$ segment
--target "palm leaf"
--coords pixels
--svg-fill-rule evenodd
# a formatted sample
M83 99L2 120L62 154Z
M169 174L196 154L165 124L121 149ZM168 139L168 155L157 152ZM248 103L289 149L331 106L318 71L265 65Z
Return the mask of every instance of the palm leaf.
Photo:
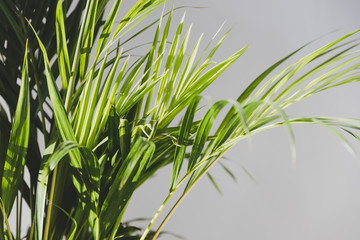
M120 225L123 213L132 194L137 186L137 182L142 172L152 157L155 149L155 145L149 141L146 140L139 137L132 146L130 151L120 169L114 178L112 185L101 208L101 212L100 217L101 221L101 231L103 236L107 236L112 231L111 237L113 236ZM111 204L115 202L120 204Z
M28 74L27 46L26 48L23 66L21 82L20 92L14 118L14 122L12 126L6 157L4 165L3 175L1 176L2 180L1 196L4 202L4 208L7 215L9 215L14 201L20 187L22 177L23 173L29 140L30 124L30 99Z
M98 170L98 163L91 158L84 158L87 160L85 165L82 163L80 153L76 150L69 153L71 161L70 160L70 165L80 173L80 176L75 175L73 182L80 195L85 197L84 201L88 203L90 207L89 222L94 229L93 233L96 240L99 236L98 224L98 215L97 210L99 186L99 178L96 173ZM49 93L53 108L57 127L63 142L68 141L77 142L76 138L71 125L69 121L63 104L60 97L49 65L49 61L47 57L46 50L39 38L37 39L44 56L44 63L46 70L45 72L46 76ZM88 176L85 178L80 177L84 174ZM86 185L81 185L83 181ZM37 37L35 30L34 32ZM90 169L86 168L90 167Z

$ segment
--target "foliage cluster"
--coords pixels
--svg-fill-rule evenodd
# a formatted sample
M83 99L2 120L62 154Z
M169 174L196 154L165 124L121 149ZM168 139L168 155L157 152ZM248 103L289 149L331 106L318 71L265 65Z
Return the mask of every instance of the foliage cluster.
M174 10L165 11L155 22L148 22L148 16L169 1L163 0L137 0L123 17L118 14L123 1L93 0L81 1L63 0L55 1L39 0L5 1L0 1L0 95L2 99L0 111L0 169L2 222L0 239L21 239L22 198L31 209L31 225L25 239L150 239L156 239L165 222L190 190L234 144L255 134L280 126L287 127L293 142L292 124L301 123L319 124L332 131L351 148L345 134L356 137L360 121L355 119L312 117L290 117L283 111L286 107L312 95L337 86L359 81L360 54L355 50L359 43L353 36L357 31L344 36L284 67L287 60L307 46L300 48L277 62L257 77L234 101L222 100L209 104L204 115L199 115L198 110L204 107L200 95L213 81L245 52L247 47L242 48L221 62L215 63L212 59L225 39L227 33L218 40L214 39L201 50L201 35L193 46L188 46L192 28L183 29L184 18L178 23L172 23ZM172 168L168 195L144 231L124 222L122 217L135 190L160 169L170 163ZM144 32L154 30L154 35L144 56L133 56L128 44L140 38ZM156 232L150 230L170 199L182 185L183 193ZM8 223L8 215L16 208L17 228L11 233ZM24 181L24 168L30 172L30 181ZM133 34L131 30L141 23L145 25ZM175 26L176 31L172 36L170 29ZM111 11L103 16L107 6ZM41 141L46 146L44 151L41 147Z

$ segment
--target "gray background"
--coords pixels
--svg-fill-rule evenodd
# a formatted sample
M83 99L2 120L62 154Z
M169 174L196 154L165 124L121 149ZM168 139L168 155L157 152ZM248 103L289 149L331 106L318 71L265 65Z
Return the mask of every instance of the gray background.
M232 161L224 160L237 176L237 184L218 166L211 171L224 194L218 194L208 179L204 179L193 190L178 209L165 227L166 231L179 234L190 240L244 239L249 240L317 240L360 239L360 164L342 145L334 135L319 127L306 125L294 127L297 146L297 163L295 168L292 167L289 137L287 132L283 127L253 137L251 142L241 142L226 156ZM204 93L213 99L230 98L236 99L242 91L255 77L272 64L304 44L319 37L324 36L296 57L298 58L340 36L360 27L360 2L356 0L278 0L274 1L258 0L201 0L197 1L177 1L176 5L206 6L208 9L187 9L186 24L194 23L193 37L198 37L201 32L205 32L205 38L209 39L226 19L225 31L231 26L232 30L216 59L221 60L242 47L251 44L247 52ZM359 84L347 85L310 98L286 110L288 114L354 117L360 118L358 104L360 99ZM168 189L171 168L166 168L155 178L140 189L133 198L125 217L129 219L153 215L165 197ZM242 166L253 175L255 182L245 173ZM176 239L167 234L161 239Z

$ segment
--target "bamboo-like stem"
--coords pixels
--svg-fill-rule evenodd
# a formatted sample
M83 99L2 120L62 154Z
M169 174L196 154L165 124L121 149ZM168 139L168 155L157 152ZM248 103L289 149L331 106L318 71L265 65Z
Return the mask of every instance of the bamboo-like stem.
M31 225L30 234L29 240L32 240L33 239L34 229L35 226L34 225L35 215L33 207L34 203L34 198L33 200L32 194L33 190L31 176L30 178L30 205L31 215L29 216L32 216L32 221Z
M190 191L209 170L213 166L231 147L233 145L241 140L251 136L255 134L254 132L251 132L246 135L242 135L237 137L230 141L222 147L222 151L209 165L199 176L189 188L187 188L174 205L162 222L159 226L151 240L156 240L156 239L167 222L177 208ZM210 155L198 163L196 167L187 173L174 189L168 196L161 207L160 207L158 211L154 216L145 232L140 240L144 240L147 234L149 233L150 229L164 207L163 205L167 203L169 198L173 195L173 191L176 191L185 180L187 178L201 165L208 159L214 155ZM269 129L273 128L281 125L274 125L269 126L257 131L257 133Z
M165 225L172 215L177 208L184 199L188 194L191 190L199 181L209 170L225 153L225 152L229 149L225 150L214 159L205 170L204 172L199 175L199 176L190 187L186 189L178 200L174 205L162 222L156 231L153 237L152 236L152 240L156 240L156 239Z
M165 225L166 224L170 217L180 204L185 197L189 191L190 190L186 191L185 191L177 201L171 209L158 228L153 237L152 240L155 240L158 236L160 233L162 229Z
M153 217L148 226L141 237L140 240L145 240L146 237L150 231L151 228L167 204L174 194L180 187L190 175L192 175L194 171L198 169L205 161L214 156L214 155L211 154L205 158L201 161L190 171L186 173L186 174L179 182L172 191L170 191L168 195L163 202L163 203ZM185 191L172 208L163 221L157 230L155 234L151 240L155 240L164 226L165 224L176 209L180 204L185 197L192 188L198 181L209 169L215 162L223 156L223 154L229 149L225 149L222 153L218 155L210 165L206 169L203 174L201 174L197 180Z
M35 225L35 215L32 219L31 228L30 233L29 240L33 240L34 239Z
M23 200L22 202L23 196L22 198L23 186L23 182L22 180L20 187L20 196L19 200L20 198L19 207L19 225L17 231L17 239L21 239L21 230L22 214L22 208L23 210L22 206Z
M54 170L52 178L52 182L51 186L49 199L46 217L45 227L44 232L44 239L48 239L49 230L50 226L51 215L52 211L52 205L55 189L55 184L57 175L58 167L56 166Z
M16 240L20 239L19 238L19 224L20 226L19 221L19 206L20 208L19 203L19 194L17 194L16 197Z
M10 225L8 221L8 219L4 206L4 204L0 198L0 208L3 218L4 216L4 221L7 229L8 237L9 240L13 240L11 232ZM5 237L5 232L4 230L4 235L1 235L1 238L4 239Z
M147 235L150 231L150 230L153 225L164 208L169 200L170 200L177 188L174 189L174 190L170 192L166 198L163 203L153 217L148 226L145 230L143 234L140 239L141 240L145 240L145 239Z

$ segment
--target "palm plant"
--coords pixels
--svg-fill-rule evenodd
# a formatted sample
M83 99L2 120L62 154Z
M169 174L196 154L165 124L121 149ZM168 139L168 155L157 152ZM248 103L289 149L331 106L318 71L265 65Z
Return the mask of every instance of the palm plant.
M359 81L359 54L355 49L359 43L352 38L358 31L347 34L282 69L278 70L290 58L306 46L300 48L274 64L255 79L234 101L224 100L206 104L200 95L211 83L246 51L246 46L217 64L211 60L225 39L227 33L214 44L215 38L201 51L201 37L189 48L191 29L183 30L184 16L176 26L175 34L170 35L174 9L164 12L154 21L147 21L149 15L169 1L165 0L138 0L119 20L118 13L122 5L122 0L113 1L109 14L103 16L108 0L69 1L48 1L44 0L12 1L0 1L0 26L2 31L0 48L1 134L1 180L2 239L21 239L22 198L31 209L31 224L26 239L156 239L169 217L192 188L233 145L257 133L280 126L287 127L293 142L292 124L301 123L319 124L332 131L352 149L344 134L357 137L360 121L355 119L308 117L292 117L283 112L285 108L305 98L333 87ZM168 195L144 231L125 222L122 217L134 192L160 169L170 164L172 169ZM145 55L132 56L133 49L129 44L148 30L154 30L154 36ZM176 192L183 191L178 200L156 230L151 229L166 205ZM7 218L15 207L17 218L16 231L11 232ZM29 182L23 176L25 166L30 172ZM131 30L137 26L142 26L134 34Z

